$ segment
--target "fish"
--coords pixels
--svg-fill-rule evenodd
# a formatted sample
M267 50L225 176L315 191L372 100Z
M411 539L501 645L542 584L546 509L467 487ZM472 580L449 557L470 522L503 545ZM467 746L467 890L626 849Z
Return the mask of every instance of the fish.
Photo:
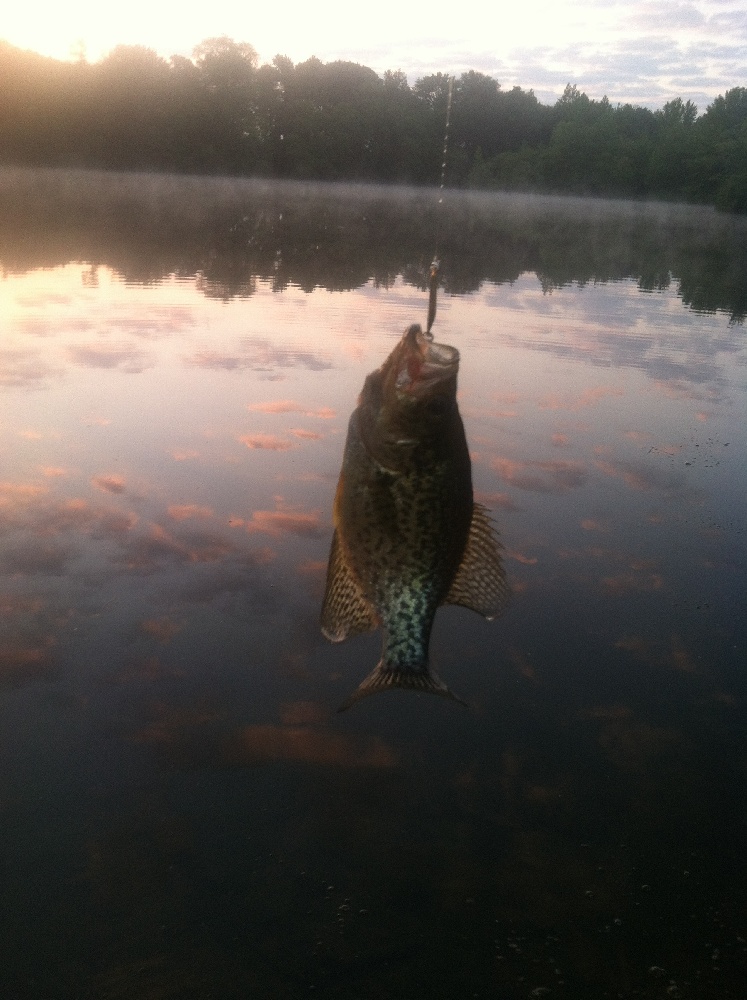
M429 642L437 608L444 604L462 605L491 620L504 611L511 595L502 560L502 547L488 511L474 500L469 451L456 396L460 354L456 348L436 342L416 324L410 325L380 368L368 375L350 419L333 510L333 530L321 616L321 632L334 643L381 627L384 635L380 662L338 710L343 711L363 698L385 690L400 688L436 694L464 704L437 675L429 661Z

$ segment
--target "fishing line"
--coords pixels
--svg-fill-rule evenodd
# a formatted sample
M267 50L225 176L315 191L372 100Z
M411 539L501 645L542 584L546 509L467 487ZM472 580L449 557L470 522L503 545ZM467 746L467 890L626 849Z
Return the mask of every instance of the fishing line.
M429 281L429 302L426 334L430 335L431 329L435 319L440 268L439 247L441 232L441 217L443 213L442 204L443 206L449 134L450 119L452 102L454 77L449 78L443 151L437 211L435 249L433 260L430 266Z

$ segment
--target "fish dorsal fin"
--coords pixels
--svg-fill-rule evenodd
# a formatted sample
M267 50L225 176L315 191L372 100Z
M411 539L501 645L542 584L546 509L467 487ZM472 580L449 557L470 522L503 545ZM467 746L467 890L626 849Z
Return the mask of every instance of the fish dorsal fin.
M363 595L345 560L344 554L336 529L332 539L327 574L326 590L321 615L321 629L326 638L333 642L340 642L350 636L370 631L376 628L379 623L374 611Z
M490 620L503 613L510 599L510 590L502 563L501 546L487 510L479 504L474 503L467 546L458 570L444 603L467 607Z

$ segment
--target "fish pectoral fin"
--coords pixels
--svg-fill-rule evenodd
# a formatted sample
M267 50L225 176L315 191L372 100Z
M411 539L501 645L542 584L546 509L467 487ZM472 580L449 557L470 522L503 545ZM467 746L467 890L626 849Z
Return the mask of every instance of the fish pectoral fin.
M510 588L507 581L501 554L502 548L488 512L482 505L475 503L466 548L455 578L443 603L464 606L491 620L504 612L510 599Z
M437 675L427 667L416 670L390 667L382 660L346 701L339 707L338 712L344 711L365 697L387 690L398 688L433 694L448 698L464 706L469 707L462 699L455 695Z
M333 642L340 642L350 636L370 631L377 627L378 619L373 609L362 593L346 562L341 544L335 529L331 546L327 572L326 589L321 614L321 629L326 638Z

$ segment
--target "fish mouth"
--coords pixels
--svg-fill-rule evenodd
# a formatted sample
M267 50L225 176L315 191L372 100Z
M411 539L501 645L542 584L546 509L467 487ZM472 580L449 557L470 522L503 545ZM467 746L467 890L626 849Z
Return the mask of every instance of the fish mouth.
M459 351L451 346L434 342L431 334L424 332L418 324L414 324L404 333L403 344L406 350L396 381L397 389L405 392L419 394L428 390L442 381L457 374L460 358Z

